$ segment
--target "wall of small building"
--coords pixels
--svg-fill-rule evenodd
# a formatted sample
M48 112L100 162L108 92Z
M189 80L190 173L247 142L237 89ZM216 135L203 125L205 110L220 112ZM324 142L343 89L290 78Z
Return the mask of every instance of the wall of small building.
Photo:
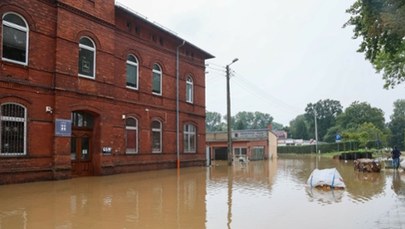
M269 145L268 150L269 148L269 158L271 159L276 158L278 157L277 148L278 143L277 136L273 132L269 131L268 139Z

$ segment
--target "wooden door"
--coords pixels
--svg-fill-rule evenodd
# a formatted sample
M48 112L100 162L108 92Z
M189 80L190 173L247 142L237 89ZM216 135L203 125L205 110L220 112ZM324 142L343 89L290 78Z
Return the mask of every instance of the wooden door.
M72 176L89 176L93 175L92 156L92 138L91 131L80 131L74 130L72 134L71 143L71 154Z

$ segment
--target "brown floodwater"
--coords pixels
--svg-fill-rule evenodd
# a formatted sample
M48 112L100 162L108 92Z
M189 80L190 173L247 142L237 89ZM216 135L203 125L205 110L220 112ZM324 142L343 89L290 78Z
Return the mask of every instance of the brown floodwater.
M185 168L180 169L143 172L100 177L87 177L68 180L7 185L0 186L0 229L27 229L112 228L207 228L211 229L234 228L250 228L254 229L269 228L405 228L405 171L384 170L380 173L363 173L354 171L352 161L347 162L311 156L281 156L276 160L250 162L246 164L237 163L229 168L226 162L215 161L211 167ZM313 169L335 168L341 173L347 189L326 192L308 188L305 184Z

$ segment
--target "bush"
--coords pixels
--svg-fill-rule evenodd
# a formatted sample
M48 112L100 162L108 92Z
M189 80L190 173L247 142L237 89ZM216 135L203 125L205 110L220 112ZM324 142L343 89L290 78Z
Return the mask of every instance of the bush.
M328 143L324 143L318 144L318 150L322 153L326 153L342 151L346 151L357 150L359 147L359 142L355 141L350 141L350 142ZM306 154L315 153L316 151L316 145L301 145L297 146L278 146L277 149L278 154L294 153L297 154ZM369 147L372 148L374 147Z

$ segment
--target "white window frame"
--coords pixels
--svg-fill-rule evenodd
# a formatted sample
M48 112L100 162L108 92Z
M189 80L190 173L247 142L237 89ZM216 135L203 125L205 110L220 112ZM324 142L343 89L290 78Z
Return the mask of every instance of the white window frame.
M186 102L191 103L193 103L194 87L193 82L193 78L190 76L188 76L186 80Z
M162 122L161 122L157 120L153 120L152 123L152 153L162 153ZM153 134L155 133L159 133L159 150L155 150L153 146ZM153 122L158 122L159 124L159 128L153 128Z
M139 150L139 133L138 129L139 123L137 118L132 117L128 117L125 121L127 121L128 119L132 119L135 120L136 126L129 126L125 123L125 150L126 154L137 154ZM135 141L136 145L135 152L132 152L128 151L128 136L127 131L135 131L136 133L136 137Z
M78 73L79 76L82 77L90 79L95 79L96 73L96 46L93 40L90 38L86 36L84 36L79 39L79 48L85 49L93 52L93 74L92 76L88 75L83 75L85 74ZM82 40L83 38L88 39L93 45L93 47L87 46L89 45L81 44L80 42L81 38ZM79 51L79 60L80 58L80 49ZM78 69L78 72L80 72L80 69Z
M2 60L14 63L19 64L26 66L28 65L28 58L29 52L28 54L29 48L29 29L28 24L24 17L21 16L21 15L14 12L8 12L4 14L2 18L2 40L1 38L2 44L1 42L2 52L3 52L3 40L4 26L6 26L20 31L25 32L26 36L26 43L25 58L25 62L22 62L11 59L5 58L4 59L3 54L4 53L1 54ZM23 27L19 25L6 21L4 21L4 17L9 14L13 14L21 18L25 24L26 27Z
M129 65L136 67L136 76L135 74L136 87L130 86L127 85L128 84L128 80L126 80L126 86L128 88L138 90L139 88L139 69L138 60L135 55L130 54L130 55L128 55L126 63L126 66ZM132 56L134 58L136 62L134 62L130 60L129 59L130 56ZM126 78L128 73L126 70Z
M185 124L184 127L184 133L183 131L184 137L184 152L187 153L196 153L197 149L196 126L192 124ZM192 149L191 139L193 138L194 140L194 149ZM190 128L191 127L193 128Z
M27 155L27 108L24 106L20 104L16 103L2 103L4 104L0 104L0 156L23 156ZM3 145L2 140L2 122L4 121L23 122L24 126L24 134L23 132L24 137L23 148L23 152L18 153L14 152L8 153L1 153ZM24 117L18 117L4 116L1 114L2 106L5 105L15 105L20 107L24 109Z
M162 75L162 70L161 66L157 65L159 64L154 64L152 68L152 94L161 96L162 94L162 82L163 76L162 78L163 73ZM159 76L159 92L154 92L153 89L154 82L155 76L155 74L158 74ZM155 66L159 68L159 70L155 69Z

